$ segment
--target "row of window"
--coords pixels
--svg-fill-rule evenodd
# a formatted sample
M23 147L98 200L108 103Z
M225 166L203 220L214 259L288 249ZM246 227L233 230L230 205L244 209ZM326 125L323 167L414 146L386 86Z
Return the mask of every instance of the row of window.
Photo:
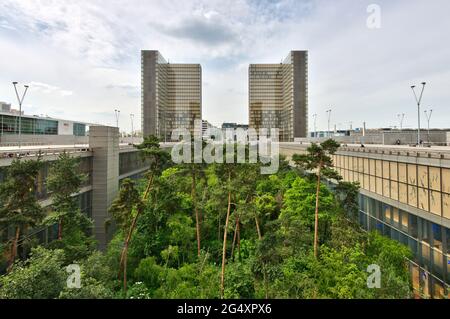
M414 261L429 271L443 282L450 284L450 229L422 218L410 213L360 194L360 212L359 221L363 228L367 230L377 230L382 234L395 240L409 247L414 255Z
M22 117L19 121L19 116L4 115L0 115L0 134L19 134L19 125L22 134L49 135L58 135L58 122L54 120L49 120L37 118Z

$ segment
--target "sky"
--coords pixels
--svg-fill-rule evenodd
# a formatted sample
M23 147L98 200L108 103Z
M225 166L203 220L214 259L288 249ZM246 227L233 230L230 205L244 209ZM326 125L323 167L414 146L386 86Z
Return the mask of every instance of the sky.
M426 123L424 109L433 109L430 127L450 127L450 0L423 1L419 0L342 0L338 1L322 0L203 0L156 1L145 0L0 0L0 100L18 106L11 81L31 85L22 106L26 114L36 114L115 126L115 108L120 110L120 128L130 132L131 123L130 114L135 114L134 127L140 128L140 49L156 49L172 63L200 63L202 67L203 118L216 125L226 122L248 123L248 64L253 63L278 63L292 50L309 50L309 116L310 130L314 130L312 115L317 114L317 130L327 129L327 110L331 109L330 123L338 128L361 127L364 121L368 127L391 127L399 125L398 114L405 113L403 128L417 127L417 106L410 86L426 81L421 107L422 128ZM376 4L379 11L372 11L370 4Z

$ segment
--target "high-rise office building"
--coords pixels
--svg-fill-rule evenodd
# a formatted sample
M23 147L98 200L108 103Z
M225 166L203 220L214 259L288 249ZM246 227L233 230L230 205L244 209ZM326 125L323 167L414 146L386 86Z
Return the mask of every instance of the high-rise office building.
M249 69L249 127L256 129L265 128L269 129L278 127L281 141L293 141L295 137L307 137L308 81L308 51L291 51L282 63L274 64L250 64Z
M202 107L201 72L201 68L200 64L176 64L170 63L163 58L159 51L153 50L141 50L141 89L142 128L144 136L154 135L165 141L170 141L173 129L187 129L192 132L194 128L194 120L201 120Z

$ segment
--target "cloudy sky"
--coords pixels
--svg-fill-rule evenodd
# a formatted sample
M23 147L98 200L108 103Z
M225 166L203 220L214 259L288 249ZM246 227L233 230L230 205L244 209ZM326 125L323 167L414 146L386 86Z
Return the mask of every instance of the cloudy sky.
M432 127L450 127L450 0L414 1L341 0L335 1L282 0L278 1L260 0L181 0L177 1L123 0L60 0L0 0L0 100L17 104L11 81L30 84L31 88L24 102L24 112L111 125L115 123L114 109L121 109L120 126L130 130L130 113L135 113L136 128L140 122L140 49L157 49L173 63L184 62L201 63L203 74L203 118L217 125L225 121L248 123L248 63L279 63L292 49L309 50L309 114L317 113L317 128L325 130L327 125L326 110L332 106L331 122L341 128L361 126L365 120L368 127L385 127L398 125L397 113L406 113L404 127L414 127L417 122L417 113L410 85L427 81L422 103L424 109L433 108ZM369 28L367 7L374 2L381 10L380 28Z

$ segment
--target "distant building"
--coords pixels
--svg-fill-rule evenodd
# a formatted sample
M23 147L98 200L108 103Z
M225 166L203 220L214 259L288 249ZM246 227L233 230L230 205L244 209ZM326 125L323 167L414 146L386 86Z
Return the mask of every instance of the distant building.
M222 133L225 140L227 137L227 130L231 130L242 129L243 131L247 131L249 127L249 125L245 124L241 124L225 122L225 123L222 124ZM232 139L235 140L237 139L236 133L234 130ZM228 137L229 140L232 137Z
M21 115L21 121L19 115L12 112L2 112L0 114L0 135L13 135L19 133L19 122L21 122L21 133L25 135L64 135L85 136L87 123L78 122L34 115Z
M161 139L169 141L173 130L178 129L187 129L192 133L194 129L194 122L201 119L202 109L201 68L200 64L174 64L167 62L159 52L155 50L141 50L141 90L142 128L144 136L155 135Z
M1 102L0 100L0 111L3 112L11 112L11 104L5 103L7 102Z
M282 63L274 64L250 64L249 69L249 126L257 130L261 128L266 128L269 130L278 127L281 141L292 141L296 138L306 137L308 125L307 121L308 101L308 51L291 51L287 57Z

